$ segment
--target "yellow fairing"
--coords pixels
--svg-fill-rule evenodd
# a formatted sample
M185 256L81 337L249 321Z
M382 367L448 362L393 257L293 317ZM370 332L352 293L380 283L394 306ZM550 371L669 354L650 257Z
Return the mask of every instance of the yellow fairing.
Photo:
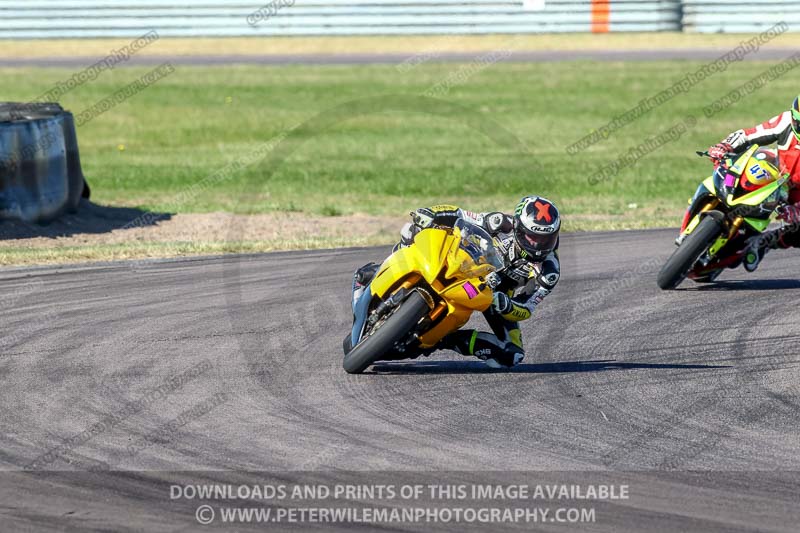
M701 220L699 213L693 217L693 218L682 232L683 235L687 235L693 232ZM714 176L710 176L701 183L710 193L715 194ZM712 200L703 207L700 211L700 213L715 208L719 202ZM692 198L689 198L689 204L692 204Z
M486 265L477 265L459 246L460 237L457 228L452 234L446 230L430 228L422 231L415 236L414 243L397 251L385 260L369 287L373 295L386 298L402 286L410 288L417 285L421 277L439 297L437 305L430 313L438 321L432 328L420 336L421 347L430 347L437 343L442 337L466 324L474 311L485 311L492 304L492 290L484 286L480 278L493 270Z
M748 162L753 154L755 154L758 149L758 145L753 145L747 150L743 153L739 155L734 163L730 166L730 171L736 175L741 175L744 171Z
M779 178L780 174L780 170L773 162L767 150L759 150L756 154L751 157L747 163L746 168L743 174L745 180L754 188L763 186L773 182Z
M435 281L441 270L450 248L456 240L446 230L429 229L421 232L416 236L412 245L400 249L385 260L371 285L372 293L383 298L389 295L400 282L411 273L418 273L430 284Z

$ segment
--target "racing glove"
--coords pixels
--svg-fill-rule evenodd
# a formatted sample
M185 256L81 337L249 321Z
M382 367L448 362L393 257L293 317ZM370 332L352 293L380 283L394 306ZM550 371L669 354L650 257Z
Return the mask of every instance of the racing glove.
M707 151L711 160L716 164L722 161L725 157L725 155L733 151L733 147L729 143L725 142L721 142L713 146L709 147Z
M433 216L420 210L417 210L410 213L412 220L413 225L414 225L421 229L425 229L431 227L433 224Z
M411 245L413 241L415 236L420 230L420 228L412 223L407 223L401 228L400 237L400 243L401 247L406 247Z
M400 247L408 246L413 242L414 238L419 231L432 227L439 213L435 208L420 208L409 213L413 222L405 224L401 230L401 234ZM451 207L449 206L436 206L439 207Z
M495 311L502 315L509 313L513 310L513 304L509 296L502 292L495 292L493 296L493 300L492 307Z
M800 203L796 204L783 207L780 211L778 218L788 224L792 225L796 225L800 224Z
M486 276L485 280L487 285L490 289L495 290L502 283L502 279L500 275L496 272L492 272Z

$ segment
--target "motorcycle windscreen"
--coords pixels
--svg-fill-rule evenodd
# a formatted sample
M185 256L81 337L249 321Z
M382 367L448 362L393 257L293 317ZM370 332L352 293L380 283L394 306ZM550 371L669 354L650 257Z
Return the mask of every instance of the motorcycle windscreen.
M485 276L494 271L503 268L504 264L502 257L497 250L492 237L483 228L460 219L454 226L454 234L457 238L457 246L452 247L448 256L448 277L452 277L457 271L463 277L476 278Z

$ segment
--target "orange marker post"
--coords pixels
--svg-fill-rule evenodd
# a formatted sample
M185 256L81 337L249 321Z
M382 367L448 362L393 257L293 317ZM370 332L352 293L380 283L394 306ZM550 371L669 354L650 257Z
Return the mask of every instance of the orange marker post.
M605 33L609 32L610 0L591 0L591 31L594 33Z

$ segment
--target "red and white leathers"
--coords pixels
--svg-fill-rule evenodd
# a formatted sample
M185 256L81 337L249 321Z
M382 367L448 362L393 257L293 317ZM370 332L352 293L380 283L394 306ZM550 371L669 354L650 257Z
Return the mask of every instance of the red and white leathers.
M721 142L729 144L734 152L741 153L753 144L765 146L775 143L778 150L779 158L782 168L791 173L789 203L794 204L800 202L800 144L792 129L792 116L789 110L763 123L747 129L741 129L731 133Z
M728 144L734 153L741 153L754 143L764 147L775 142L782 171L790 173L788 204L792 206L800 203L800 143L794 133L792 126L792 116L791 111L787 111L751 128L736 130L729 135L719 144ZM800 233L793 231L783 231L779 237L779 244L783 247L800 247Z

